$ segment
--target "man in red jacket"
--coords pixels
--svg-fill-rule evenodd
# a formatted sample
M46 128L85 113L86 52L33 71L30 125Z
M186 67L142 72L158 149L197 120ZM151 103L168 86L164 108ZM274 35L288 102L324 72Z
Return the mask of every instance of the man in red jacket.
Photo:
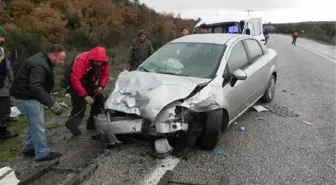
M93 116L98 114L104 107L104 98L102 94L103 89L106 87L109 78L108 59L106 53L105 48L101 47L95 47L89 51L81 53L75 58L72 68L69 85L70 87L69 92L71 96L72 104L73 107L70 115L66 123L66 126L74 136L82 134L78 127L82 120L85 114L86 104L92 105L90 115L87 121L86 128L88 130L94 130Z

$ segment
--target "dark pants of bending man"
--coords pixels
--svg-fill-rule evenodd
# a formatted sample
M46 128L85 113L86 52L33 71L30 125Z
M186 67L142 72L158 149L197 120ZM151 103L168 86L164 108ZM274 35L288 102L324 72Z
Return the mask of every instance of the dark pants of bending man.
M81 132L78 127L82 121L85 115L85 111L87 106L87 104L83 97L80 97L76 92L72 91L73 92L70 92L72 104L73 107L70 115L66 123L67 127L69 127L73 135L79 135L82 133ZM94 129L93 117L99 114L104 107L104 96L101 94L94 95L94 93L89 93L93 98L94 96L94 102L91 106L90 114L87 120L86 127L89 131Z

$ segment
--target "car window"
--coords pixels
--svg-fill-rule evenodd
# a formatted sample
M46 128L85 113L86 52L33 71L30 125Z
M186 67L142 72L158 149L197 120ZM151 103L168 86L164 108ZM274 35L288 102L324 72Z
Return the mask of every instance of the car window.
M216 73L222 58L226 45L215 44L207 43L168 43L162 47L152 55L141 65L139 70L144 71L165 74L169 74L181 76L189 76L203 78L209 78Z
M228 58L228 62L224 73L224 78L227 80L231 78L233 72L238 69L244 69L248 64L248 58L243 44L242 41L240 41L236 43L230 53Z
M249 52L250 56L250 61L253 62L259 58L259 57L263 55L263 52L261 47L259 43L255 40L251 39L247 39L246 41L245 39L246 46Z

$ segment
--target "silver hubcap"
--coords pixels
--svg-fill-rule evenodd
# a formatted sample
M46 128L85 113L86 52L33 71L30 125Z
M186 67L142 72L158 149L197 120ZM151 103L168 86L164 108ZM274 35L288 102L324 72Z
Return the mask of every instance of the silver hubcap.
M272 99L274 95L275 91L275 82L273 81L275 81L273 77L270 82L270 85L268 91L268 95L270 99Z

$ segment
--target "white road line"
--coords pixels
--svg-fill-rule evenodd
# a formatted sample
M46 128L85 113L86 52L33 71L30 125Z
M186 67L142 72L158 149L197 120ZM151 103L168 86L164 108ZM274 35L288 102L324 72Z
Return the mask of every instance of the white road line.
M173 156L169 156L167 157L161 161L161 163L156 166L156 167L149 175L145 176L145 178L142 184L143 185L157 185L160 180L165 173L165 172L169 170L173 170L176 167L180 160L180 158L172 157Z
M308 48L300 44L296 44L299 46L316 54L326 59L336 63L336 60L334 60L322 54Z

